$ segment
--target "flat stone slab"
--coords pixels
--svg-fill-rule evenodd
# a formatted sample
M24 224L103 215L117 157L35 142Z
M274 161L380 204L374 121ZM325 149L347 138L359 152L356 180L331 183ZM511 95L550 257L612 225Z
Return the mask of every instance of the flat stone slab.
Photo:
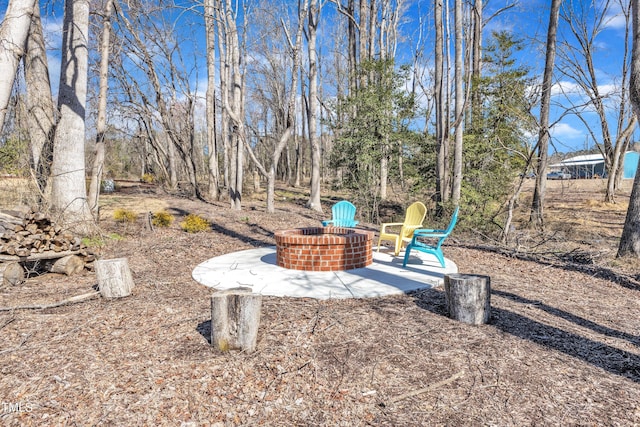
M457 266L450 259L445 259L445 265L443 269L434 256L413 250L406 268L402 267L404 252L395 258L385 247L379 253L374 246L373 264L366 267L344 271L322 272L302 271L282 268L276 265L276 246L229 253L203 262L193 270L192 277L199 283L217 290L226 290L241 287L250 288L253 292L268 296L298 297L322 299L369 298L400 294L415 290L441 286L444 282L444 275L458 272Z

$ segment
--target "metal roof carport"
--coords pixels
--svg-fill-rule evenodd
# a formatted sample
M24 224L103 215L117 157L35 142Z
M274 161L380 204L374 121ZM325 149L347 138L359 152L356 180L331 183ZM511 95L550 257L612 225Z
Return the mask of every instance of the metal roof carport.
M560 170L570 172L573 178L592 178L596 176L604 177L606 173L603 156L600 154L587 154L573 157L566 159L559 163L548 166L552 170Z
M566 159L559 163L548 166L552 170L563 170L571 173L573 178L592 178L596 176L601 177L607 177L604 161L602 154L587 154L573 157ZM624 156L623 169L623 179L634 179L637 170L640 153L632 151L627 151Z

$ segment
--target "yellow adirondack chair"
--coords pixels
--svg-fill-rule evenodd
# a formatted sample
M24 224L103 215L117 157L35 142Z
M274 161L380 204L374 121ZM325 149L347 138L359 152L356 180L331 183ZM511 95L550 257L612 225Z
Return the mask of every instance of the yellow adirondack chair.
M395 241L394 257L398 255L404 243L409 243L412 239L414 230L421 228L427 211L426 206L420 202L415 202L409 206L406 211L404 222L400 223L383 223L380 232L377 251L379 251L381 242L383 240ZM396 229L400 230L396 232L386 230L389 228Z

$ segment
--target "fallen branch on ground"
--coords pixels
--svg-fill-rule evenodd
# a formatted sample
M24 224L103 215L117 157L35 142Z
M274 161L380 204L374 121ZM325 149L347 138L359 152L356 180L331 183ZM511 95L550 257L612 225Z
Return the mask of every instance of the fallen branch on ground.
M386 406L404 399L416 396L423 393L433 390L442 386L450 383L462 377L466 373L463 371L461 371L456 374L444 380L435 383L421 389L412 391L396 397L392 399L386 403L380 403L380 406Z
M86 301L100 295L100 293L96 291L95 291L75 296L58 302L47 304L35 305L31 305L11 307L0 307L0 312L8 311L23 310L29 310L46 309L58 307L69 304L78 303Z

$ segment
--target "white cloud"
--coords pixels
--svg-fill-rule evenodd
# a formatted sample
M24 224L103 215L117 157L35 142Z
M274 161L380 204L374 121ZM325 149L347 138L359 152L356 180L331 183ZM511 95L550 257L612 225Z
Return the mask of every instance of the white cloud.
M551 89L552 96L561 95L567 96L576 95L583 95L584 93L580 87L574 82L566 81L560 81L552 86L552 91Z
M587 95L581 87L577 83L565 80L557 83L552 86L552 96L563 96L569 99L586 99ZM620 92L620 86L611 82L598 85L598 91L601 96L609 96L614 95Z
M608 6L607 14L604 18L603 21L605 28L620 30L620 29L624 30L626 25L625 17L619 4L615 2L611 2ZM603 5L601 3L601 8Z
M62 36L63 22L61 17L54 16L56 17L42 17L42 23L44 36L47 48L57 51L61 50L62 40Z
M584 132L580 130L575 128L569 124L564 122L561 122L556 124L550 129L550 133L553 138L561 142L566 141L571 141L580 140L584 139Z

